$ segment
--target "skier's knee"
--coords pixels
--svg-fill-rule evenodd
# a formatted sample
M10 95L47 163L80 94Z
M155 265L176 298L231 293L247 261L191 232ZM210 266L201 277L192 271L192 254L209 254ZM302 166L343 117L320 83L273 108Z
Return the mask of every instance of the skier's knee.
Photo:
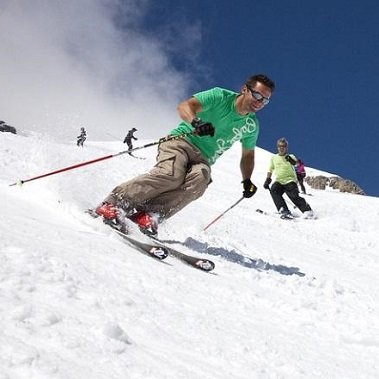
M209 166L203 165L204 164L193 165L186 178L185 188L192 191L198 198L204 193L208 186L211 182L211 174Z

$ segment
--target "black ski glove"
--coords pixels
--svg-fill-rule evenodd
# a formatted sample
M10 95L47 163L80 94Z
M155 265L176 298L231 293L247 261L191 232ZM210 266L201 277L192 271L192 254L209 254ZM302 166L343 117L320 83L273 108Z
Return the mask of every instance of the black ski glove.
M291 156L287 154L285 157L285 160L292 164L292 165L296 165L297 161L296 163L296 159L295 161Z
M265 189L269 189L270 187L269 188L271 181L272 183L272 179L268 177L268 179L267 177L263 185L263 186Z
M242 181L243 185L243 189L244 189L243 193L243 197L248 198L252 197L256 192L257 191L257 187L252 183L250 179L246 179Z
M195 134L199 135L200 136L204 136L208 135L212 137L214 136L215 130L214 126L209 122L205 122L201 120L202 119L196 117L192 120L191 124L194 128L195 130Z

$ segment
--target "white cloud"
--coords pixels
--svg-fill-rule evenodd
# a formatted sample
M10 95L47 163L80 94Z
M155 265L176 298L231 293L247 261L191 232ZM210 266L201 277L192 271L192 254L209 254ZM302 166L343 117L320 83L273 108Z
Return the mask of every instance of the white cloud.
M26 0L14 1L0 0L0 44L3 50L0 79L0 118L17 127L44 132L54 130L55 136L66 139L75 138L80 126L86 126L90 138L107 138L107 133L122 138L129 127L138 125L145 137L155 137L166 134L179 121L175 110L178 101L188 96L188 73L177 71L170 62L165 41L158 36L143 32L143 18L149 7L149 1L86 0L74 1L58 1L38 0L31 2Z

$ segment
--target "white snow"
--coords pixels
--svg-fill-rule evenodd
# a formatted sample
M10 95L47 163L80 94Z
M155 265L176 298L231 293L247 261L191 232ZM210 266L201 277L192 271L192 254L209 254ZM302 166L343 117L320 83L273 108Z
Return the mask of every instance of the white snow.
M8 186L18 179L24 180L58 169L125 150L121 142L86 142L84 148L76 148L75 141L57 142L48 136L39 134L17 135L1 133L0 138L0 209L0 379L7 379L136 379L207 379L336 378L379 378L379 243L379 198L343 194L333 190L318 191L307 188L313 195L306 198L318 216L318 220L285 221L255 212L257 208L274 213L274 207L268 192L262 188L270 153L257 148L257 161L252 181L260 187L254 198L244 200L228 212L204 233L203 228L242 196L239 168L240 145L236 144L213 168L213 182L204 196L161 225L160 238L183 242L174 246L186 252L210 258L216 262L215 274L200 272L169 257L166 264L143 255L133 249L98 220L91 219L83 211L98 204L114 186L148 170L154 163L157 148L151 147L135 153L148 159L138 160L124 155L27 183L22 186ZM315 169L308 168L308 175L321 173ZM138 141L138 146L152 141Z

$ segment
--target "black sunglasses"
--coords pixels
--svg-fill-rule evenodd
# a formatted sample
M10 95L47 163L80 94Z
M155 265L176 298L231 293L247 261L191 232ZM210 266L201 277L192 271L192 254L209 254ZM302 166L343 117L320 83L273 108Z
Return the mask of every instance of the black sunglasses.
M263 105L267 105L270 101L270 99L266 97L265 97L260 93L254 90L248 85L246 85L246 86L251 93L255 100L256 100L263 103Z

